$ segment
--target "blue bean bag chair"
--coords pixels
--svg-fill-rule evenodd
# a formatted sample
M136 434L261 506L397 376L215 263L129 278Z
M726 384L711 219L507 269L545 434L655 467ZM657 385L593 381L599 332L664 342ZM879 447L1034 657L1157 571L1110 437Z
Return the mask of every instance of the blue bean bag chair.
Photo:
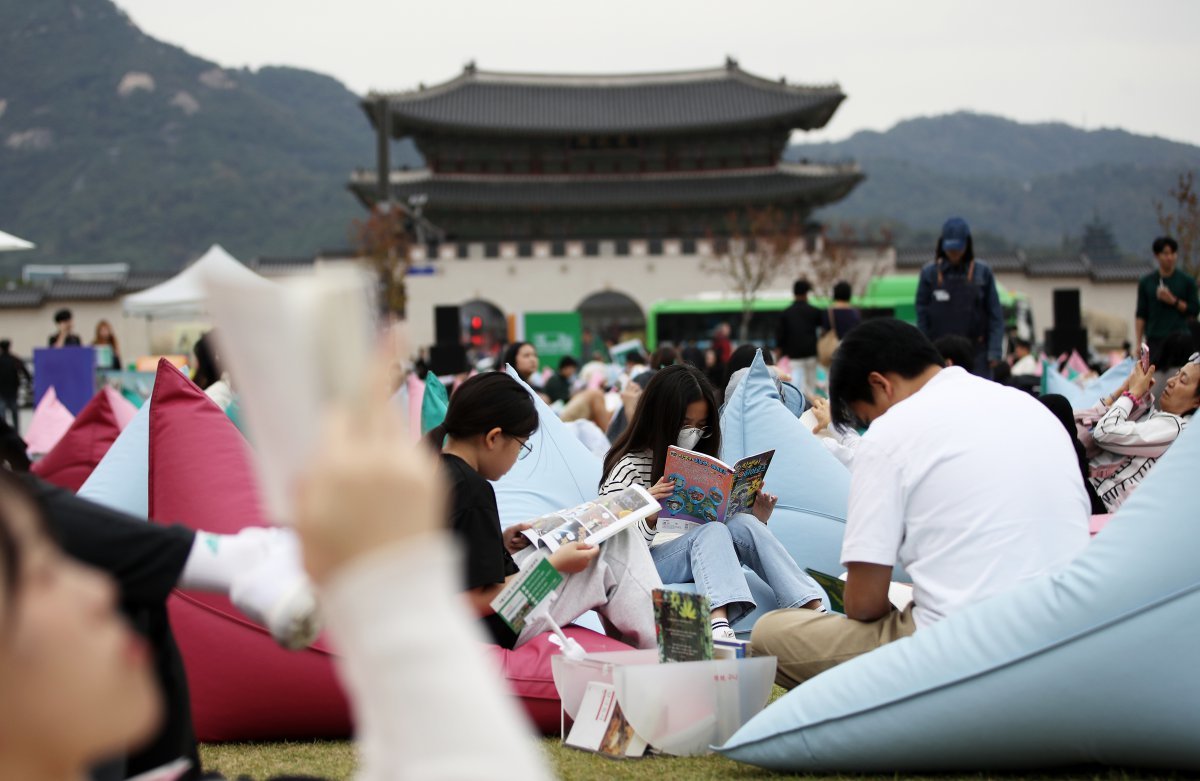
M1200 570L1193 559L1200 548L1200 523L1196 523L1194 486L1200 458L1200 427L1190 427L1181 436L1109 524L1064 572L1044 577L977 604L903 639L829 670L798 687L747 723L719 750L731 758L778 771L838 773L1008 770L1094 763L1200 772L1200 620Z
M1101 399L1116 391L1132 373L1134 362L1133 358L1126 358L1082 387L1062 376L1053 370L1053 364L1044 364L1043 371L1042 394L1062 394L1075 410L1087 409L1093 406Z
M151 402L148 398L116 439L78 491L79 496L115 510L143 519L148 518L149 427Z
M780 497L768 525L800 566L837 576L842 570L840 556L848 504L850 473L783 404L760 351L755 357L748 374L727 401L721 418L722 438L721 459L731 464L741 458L772 449L776 450L764 484L765 489Z

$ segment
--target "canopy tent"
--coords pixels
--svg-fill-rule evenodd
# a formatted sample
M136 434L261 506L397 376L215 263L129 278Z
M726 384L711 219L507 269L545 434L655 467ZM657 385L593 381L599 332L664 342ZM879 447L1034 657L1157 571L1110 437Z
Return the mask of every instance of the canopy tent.
M0 251L26 250L35 248L35 244L0 230Z
M123 297L123 310L128 315L155 318L185 318L205 315L207 294L206 280L214 278L242 285L272 284L245 266L215 243L203 256L171 278L157 285Z

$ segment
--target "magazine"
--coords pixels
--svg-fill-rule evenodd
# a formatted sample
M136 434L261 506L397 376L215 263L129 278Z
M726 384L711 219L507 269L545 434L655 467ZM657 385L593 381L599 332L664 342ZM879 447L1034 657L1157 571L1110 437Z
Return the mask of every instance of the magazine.
M656 635L660 662L710 661L714 656L709 602L706 596L687 592L659 589L654 589L652 595L656 625Z
M775 451L771 450L741 459L732 466L715 457L674 446L668 448L663 474L676 485L674 493L662 501L658 529L662 531L685 531L696 523L723 522L732 514L750 511L762 486L769 465Z
M590 544L598 544L622 531L635 523L660 511L660 505L644 488L635 485L566 510L561 510L538 518L531 522L531 528L521 532L530 540L534 547L543 546L553 552L566 543L586 540Z

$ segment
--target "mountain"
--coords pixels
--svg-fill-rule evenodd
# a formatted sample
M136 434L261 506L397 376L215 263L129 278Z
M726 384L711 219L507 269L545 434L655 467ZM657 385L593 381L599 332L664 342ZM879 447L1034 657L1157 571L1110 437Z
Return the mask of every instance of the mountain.
M373 164L375 138L354 94L330 77L291 68L264 68L256 72L226 69L144 35L110 0L0 0L0 175L0 226L39 244L36 251L0 255L9 272L24 263L127 261L142 269L172 269L218 241L236 256L310 254L318 248L348 246L352 221L363 213L344 185L351 168Z
M862 131L843 141L792 145L785 155L790 159L830 160L857 159L868 177L847 199L819 212L816 218L871 227L888 225L901 235L935 236L942 222L951 214L962 214L976 231L995 237L992 243L1024 247L1058 247L1065 237L1079 237L1085 224L1097 216L1109 225L1123 250L1144 255L1152 238L1159 232L1153 202L1165 198L1181 171L1200 169L1200 147L1111 129L1087 131L1059 123L1023 124L998 117L967 112L903 121L886 132Z

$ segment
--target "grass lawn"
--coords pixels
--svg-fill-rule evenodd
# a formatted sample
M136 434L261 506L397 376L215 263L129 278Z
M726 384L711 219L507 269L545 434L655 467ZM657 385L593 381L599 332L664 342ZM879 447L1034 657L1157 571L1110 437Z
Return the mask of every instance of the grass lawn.
M1129 779L1177 778L1175 774L1098 769L1079 769L1052 773L952 776L781 776L715 756L686 758L662 757L620 761L561 747L557 739L544 739L542 743L547 756L558 777L567 781L708 781L719 779L806 779L810 781L837 779L864 781L929 778L933 781L951 781L958 779L1002 778L1008 781L1038 780L1043 781L1125 781ZM260 781L282 774L308 775L339 781L351 778L354 766L352 745L345 741L316 741L312 742L242 743L201 746L201 753L206 769L219 771L231 779L244 775ZM505 778L501 772L495 778Z

